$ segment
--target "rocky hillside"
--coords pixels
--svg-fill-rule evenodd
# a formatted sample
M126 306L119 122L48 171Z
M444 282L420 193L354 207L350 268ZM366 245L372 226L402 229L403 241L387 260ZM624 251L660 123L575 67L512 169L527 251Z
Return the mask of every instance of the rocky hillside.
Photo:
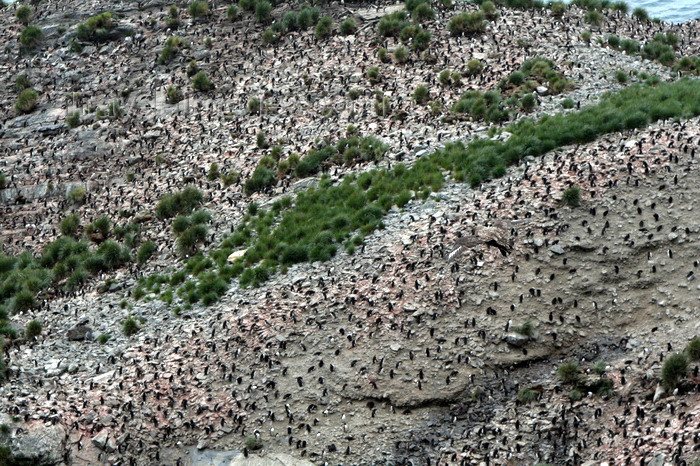
M1 8L0 102L4 111L0 125L0 325L4 354L0 368L0 464L691 464L700 457L700 356L697 271L700 134L700 22L670 25L596 1L543 5L531 1L451 5L446 2L281 4L253 1L180 4L59 0Z

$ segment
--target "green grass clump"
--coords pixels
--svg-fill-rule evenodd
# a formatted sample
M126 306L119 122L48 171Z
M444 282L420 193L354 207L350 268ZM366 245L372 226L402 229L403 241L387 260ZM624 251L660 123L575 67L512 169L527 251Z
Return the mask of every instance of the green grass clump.
M75 128L79 126L81 122L80 116L80 112L79 111L75 111L70 113L69 113L66 118L66 124L71 128Z
M585 13L584 18L585 22L594 26L601 26L605 18L599 11L595 10L590 10Z
M22 74L23 75L18 75L15 80L14 87L17 92L21 92L25 89L31 88L33 86L32 85L29 79L26 75Z
M528 404L535 401L539 398L539 393L536 391L529 388L523 387L518 392L517 397L521 404Z
M579 368L578 364L571 362L567 362L560 365L557 370L557 374L563 383L570 384L576 384L579 379Z
M679 59L677 63L673 66L675 71L687 72L690 74L700 75L700 56L696 56L692 57L691 56L687 56Z
M107 343L111 337L111 335L109 334L102 334L98 336L97 340L99 344L103 345Z
M408 59L408 52L406 48L402 46L398 47L394 50L394 57L397 63L405 63Z
M161 198L156 208L156 214L158 218L163 219L171 218L177 215L189 215L195 209L201 205L204 199L201 191L193 187L185 187L182 191L166 195Z
M564 109L572 109L576 104L573 99L569 98L567 98L563 100L561 104Z
M662 368L661 377L664 388L669 391L673 390L677 386L679 381L686 375L688 368L688 361L685 355L680 353L676 353L667 358Z
M370 84L376 84L380 81L381 77L379 68L377 67L373 67L368 70L366 74Z
M559 18L563 16L567 9L567 5L564 2L560 1L554 1L549 4L552 16Z
M500 94L494 91L488 91L484 93L477 91L469 91L461 96L458 102L453 105L452 111L461 114L467 114L475 121L497 122L506 120L509 115L502 100Z
M534 94L532 93L528 93L521 97L520 101L520 105L523 110L528 111L528 112L533 110L537 103L537 101Z
M315 27L314 31L315 37L321 39L329 37L331 35L333 27L333 19L329 16L322 16L319 20Z
M123 321L122 326L122 331L125 336L129 337L135 334L140 330L140 326L137 320L132 317L130 317Z
M199 18L203 18L209 14L209 7L207 2L203 1L193 1L188 8L188 12L191 17L195 19Z
M211 222L211 215L205 210L195 211L191 216L178 216L173 223L173 231L177 237L176 241L178 252L182 257L188 257L194 255L197 251L198 245L204 242L208 233L208 229L206 225Z
M377 30L379 36L386 37L399 37L401 30L410 25L407 12L403 10L400 10L388 15L383 16L378 23Z
M18 7L15 13L15 15L19 22L25 26L29 24L33 15L33 10L30 6L26 5L21 5L23 6Z
M339 32L343 35L348 36L346 35L351 35L355 33L357 29L356 21L352 18L347 18L341 22L339 26Z
M581 199L580 192L580 188L576 187L577 186L572 186L564 191L562 195L562 202L570 207L579 207Z
M111 221L109 217L105 216L102 216L98 218L86 228L86 233L89 237L96 234L100 236L100 239L104 239L108 237L110 233L111 229Z
M643 8L639 7L634 9L632 14L633 16L641 21L648 21L649 17L648 12Z
M628 74L621 70L617 70L619 71L616 71L614 76L616 81L621 84L627 83L628 79Z
M413 98L415 102L421 105L426 103L428 99L429 95L429 93L428 89L425 85L421 85L416 88L416 89L413 94Z
M688 358L693 361L697 361L700 360L700 338L693 338L687 345L684 351Z
M200 71L193 77L192 82L193 89L200 92L206 92L213 89L214 87L213 83L210 80L208 76L204 71Z
M38 302L37 298L50 288L70 291L85 283L91 275L108 271L121 266L130 259L129 249L113 241L106 241L92 251L86 239L77 240L69 236L63 236L45 246L41 255L35 256L28 252L15 256L8 256L0 253L0 334L11 336L15 332L4 320L9 313L21 313L36 307ZM64 221L63 230L74 235L76 230L75 223L72 219L68 222Z
M262 449L263 445L262 440L258 438L252 436L247 438L245 442L245 446L248 450L255 451L261 449Z
M157 245L151 241L147 241L142 244L139 248L137 253L136 258L138 264L143 264L148 261L157 250Z
M423 22L435 19L436 14L434 10L430 6L428 2L422 2L412 11L411 15L414 20L418 22Z
M180 37L174 36L170 36L166 41L165 46L160 55L158 59L158 64L162 65L168 63L174 59L177 54L184 45L183 41Z
M452 36L461 36L479 33L484 31L486 26L484 13L481 10L476 12L466 13L462 13L452 17L448 24L448 30Z
M528 320L520 326L513 327L513 331L529 338L533 338L535 334L534 324Z
M25 329L25 338L32 339L40 335L42 331L43 327L41 322L37 320L33 320L28 322Z
M266 167L259 165L254 171L251 177L244 183L244 191L246 195L250 195L256 192L264 191L272 186L276 183L275 171Z
M93 42L102 42L110 40L114 37L113 31L117 24L114 20L114 15L109 12L105 12L98 15L88 18L85 22L78 25L77 30L77 37L79 40Z
M257 1L254 12L255 14L256 21L261 24L268 24L271 20L271 14L272 6L268 1L263 0L261 1Z
M476 59L472 59L468 61L467 66L467 74L470 76L478 75L479 74L483 71L484 65L480 60Z
M5 189L9 184L9 182L6 175L5 174L0 172L0 189Z
M61 221L59 229L62 235L72 237L76 236L78 230L80 226L80 221L79 217L75 214L71 214L66 217Z
M24 29L20 35L20 42L25 49L30 50L36 48L41 42L43 38L43 33L41 29L35 26L29 26Z
M176 104L184 99L184 95L181 89L177 87L173 86L169 86L166 91L166 102L169 104Z
M38 93L32 89L24 89L20 94L17 101L15 103L14 107L17 113L24 114L30 113L37 105L39 97Z
M626 53L632 55L638 53L640 50L640 45L637 41L629 39L625 39L620 42L620 48Z
M239 13L238 5L232 4L228 6L226 15L229 20L234 21L238 19Z

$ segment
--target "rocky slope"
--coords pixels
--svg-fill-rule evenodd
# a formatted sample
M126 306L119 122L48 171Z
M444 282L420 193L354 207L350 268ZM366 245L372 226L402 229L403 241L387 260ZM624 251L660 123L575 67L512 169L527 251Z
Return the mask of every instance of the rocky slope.
M488 126L461 118L447 123L410 99L415 87L425 83L444 114L466 89L489 89L533 55L549 58L577 85L570 93L541 96L535 114L557 112L567 96L584 106L621 87L611 76L619 69L675 78L668 67L594 43L609 34L649 41L657 31L676 32L684 55L698 54L698 22L675 26L642 22L611 12L589 45L578 36L589 27L576 7L556 21L547 11L502 10L483 35L453 39L446 30L447 19L472 5L443 10L428 26L435 63L382 64L383 81L373 86L364 77L369 67L378 66L375 20L388 6L322 6L338 21L350 15L361 18L357 34L316 41L310 32L291 34L272 47L260 46L261 29L246 12L236 23L225 19L225 4L211 4L212 18L195 23L185 16L177 34L191 45L167 66L155 63L170 32L163 25L167 4L59 2L38 5L35 21L47 37L38 52L27 56L10 47L1 52L0 102L6 110L0 131L0 171L10 177L9 187L0 190L3 212L0 228L5 253L38 250L57 237L57 224L73 210L86 224L105 213L116 220L121 210L142 217L142 236L159 244L156 258L143 267L130 266L91 280L77 292L60 294L11 320L19 328L34 318L45 324L38 339L8 342L9 378L0 388L1 423L9 425L13 454L53 464L227 464L260 455L280 464L558 464L686 464L699 457L697 366L678 393L663 394L657 388L662 361L698 334L697 250L700 218L693 213L698 201L696 148L700 143L700 120L660 122L646 129L608 135L591 144L567 148L510 168L505 176L475 189L453 181L425 202L417 200L390 211L383 224L353 256L341 251L329 262L297 265L258 288L231 287L220 302L205 308L197 305L176 315L161 301L134 300L129 295L139 276L181 267L169 225L152 215L159 197L190 182L205 192L205 207L213 213L211 246L236 225L251 200L263 203L314 182L281 180L270 192L244 196L241 183L228 187L205 176L212 162L247 179L265 152L255 145L260 130L290 153L305 153L320 139L338 140L352 123L362 135L378 135L391 149L378 166L413 161L448 141L485 136ZM134 29L134 36L72 53L69 42L77 22L107 9L122 14L120 25ZM602 371L614 384L612 392L572 394L554 373L562 361L577 361L592 384ZM13 114L16 75L25 73L41 95L38 109L24 117ZM457 88L439 86L436 75L443 69L462 70L474 56L487 63L485 71ZM80 128L68 129L64 119L74 108L104 107L118 98L125 113L121 118L99 119L89 110ZM193 58L208 72L217 89L204 95L192 91L184 68ZM375 88L390 96L397 119L379 117L373 109ZM16 41L20 31L10 7L0 12L5 43ZM582 187L581 208L563 207L560 195L571 184ZM144 319L141 331L129 338L120 333L121 323L129 314ZM164 88L170 84L182 86L187 98L176 105L165 104ZM85 205L71 206L65 195L79 185L87 189ZM260 116L245 111L248 100L257 95L267 104ZM332 179L376 165L368 163L331 170ZM532 403L522 403L517 393L531 387L537 395ZM98 284L109 278L116 282L109 293L98 293ZM528 321L535 327L528 337L514 330ZM350 87L361 91L357 101L346 98ZM102 333L112 336L103 346L95 340ZM263 449L248 451L257 436Z

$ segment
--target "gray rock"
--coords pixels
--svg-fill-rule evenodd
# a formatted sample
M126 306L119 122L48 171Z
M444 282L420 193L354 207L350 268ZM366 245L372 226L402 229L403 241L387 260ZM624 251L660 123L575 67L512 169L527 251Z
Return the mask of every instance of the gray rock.
M543 86L538 86L536 89L536 91L539 95L544 96L548 95L549 93L549 89Z
M54 135L59 133L68 127L63 122L58 124L47 125L39 126L36 130L45 136L48 135Z
M666 395L666 391L661 384L657 384L657 385L653 398L653 402L655 403L660 399Z
M664 466L665 462L665 456L663 453L659 453L653 458L649 464L649 466Z
M559 245L555 245L549 248L549 250L553 253L559 255L561 255L565 253L564 249L560 246Z
M192 466L312 466L312 463L302 459L298 459L283 453L268 453L262 454L250 453L247 459L241 451L225 451L205 450L199 451L193 448L190 452L190 461Z
M116 450L116 444L115 439L111 438L110 434L107 429L104 429L92 438L92 443L99 449L108 452L112 452Z
M51 465L61 463L63 458L64 449L64 445L66 434L64 428L60 425L48 425L40 422L25 425L26 433L20 435L12 439L11 451L14 459L23 464Z
M510 345L517 347L521 347L525 345L531 339L528 337L515 332L504 335L503 340Z
M84 325L78 325L68 330L67 335L68 340L73 341L81 341L85 340L87 335L92 332L92 329Z

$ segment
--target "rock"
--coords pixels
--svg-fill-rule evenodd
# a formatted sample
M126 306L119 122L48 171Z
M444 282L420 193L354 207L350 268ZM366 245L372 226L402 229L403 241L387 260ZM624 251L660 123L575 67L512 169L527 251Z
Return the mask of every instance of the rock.
M553 253L559 255L563 254L565 253L564 249L560 246L559 245L555 245L549 248L549 250Z
M56 124L40 126L36 130L44 136L51 135L55 135L68 127L63 123L59 123L61 124Z
M395 352L400 350L401 349L401 345L398 343L394 343L390 345L390 349Z
M112 452L116 450L116 444L115 439L111 438L110 434L107 429L104 429L92 438L92 443L99 449L108 452Z
M653 398L653 402L655 403L660 399L666 395L666 391L661 384L657 384L657 385Z
M230 264L234 262L238 259L244 256L247 250L248 249L243 249L241 250L235 251L228 256L227 260Z
M513 346L520 347L524 346L530 339L529 337L513 332L514 333L509 333L504 336L503 339L505 342Z
M549 95L549 89L543 86L538 86L536 89L537 94L544 96Z
M68 330L66 335L69 341L81 341L85 340L88 334L92 333L92 329L84 325L78 325Z
M665 455L662 453L658 453L651 461L648 466L664 466L665 462Z
M282 453L272 453L262 454L250 453L247 458L239 451L225 451L205 450L199 451L193 448L189 454L189 463L193 466L312 466L313 463Z
M62 463L65 444L64 446L66 434L64 428L60 425L48 425L41 422L35 422L26 425L26 433L20 435L12 439L11 452L18 464L52 465Z

